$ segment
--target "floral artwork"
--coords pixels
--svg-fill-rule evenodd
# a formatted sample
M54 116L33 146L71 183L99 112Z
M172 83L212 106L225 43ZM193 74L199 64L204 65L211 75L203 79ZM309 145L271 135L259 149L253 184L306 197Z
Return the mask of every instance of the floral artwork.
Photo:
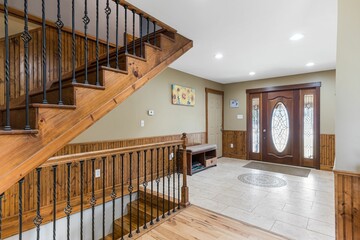
M172 104L178 105L193 106L195 105L195 89L181 86L174 84L172 86Z

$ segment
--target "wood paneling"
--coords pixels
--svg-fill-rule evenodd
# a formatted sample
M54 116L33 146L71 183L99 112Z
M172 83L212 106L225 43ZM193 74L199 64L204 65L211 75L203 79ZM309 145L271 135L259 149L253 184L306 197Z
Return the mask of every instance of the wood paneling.
M245 159L247 158L246 147L246 131L236 131L224 130L223 133L223 156L226 157L236 158L241 159ZM231 144L233 144L233 148L230 147Z
M356 240L360 238L360 173L355 173L339 171L334 171L335 175L335 206L336 210L335 214L336 220L336 239Z
M242 159L247 159L246 148L246 131L232 131L226 130L222 132L224 141L223 145L224 153L224 157L230 157ZM335 135L331 134L320 134L320 158L321 170L327 170L331 171L333 169L335 156ZM234 145L232 149L230 146L230 143Z
M181 155L176 155L177 149L182 145L183 141L172 141L170 142L149 145L137 146L131 151L132 155L132 164L131 175L133 192L137 192L139 184L137 183L138 173L137 175L138 166L140 171L139 180L140 185L144 181L145 171L145 149L147 149L146 154L146 180L151 179L151 171L155 177L158 174L156 166L159 165L159 176L167 176L168 172L172 174L174 169L178 169L174 166L175 161L169 161L170 152L181 159ZM96 157L95 164L95 169L101 169L101 177L95 179L95 193L97 206L102 203L102 196L103 176L105 176L106 202L111 200L112 184L112 176L115 175L115 183L117 198L121 197L121 159L120 154L124 153L124 192L127 196L130 182L130 156L126 148L116 149L116 154L104 154L105 160L105 171L103 168L103 162L102 157ZM18 183L5 192L3 204L3 221L2 228L3 237L11 236L18 233L18 225L17 227L19 205L18 198L19 194L18 189ZM33 220L36 215L37 191L37 175L36 170L32 170L24 179L23 196L24 231L34 228ZM43 224L52 221L53 197L53 165L46 164L42 166L41 175L41 196L40 200L41 204L41 215L43 218ZM56 194L57 208L57 219L65 217L64 208L66 207L67 193L67 166L65 161L57 161L53 164L58 165L57 170L57 178L56 182L57 190ZM73 159L71 169L71 190L70 194L71 198L72 214L80 211L80 195L81 191L80 186L80 161ZM87 209L91 207L89 201L91 197L92 165L91 156L83 157L84 161L84 208ZM115 169L112 168L113 155L115 155ZM153 167L151 170L151 161L153 161ZM94 158L99 155L94 153ZM140 155L140 160L137 159Z
M181 134L175 135L157 136L151 137L132 139L117 140L109 141L104 141L81 143L69 144L64 147L53 156L60 156L69 154L73 154L94 151L125 147L136 146L155 143L164 142L170 141L181 140ZM199 132L197 133L187 133L188 145L205 144L205 132Z
M17 34L12 36L9 39L10 44L9 48L10 52L10 93L11 99L15 99L25 95L24 67L24 44L21 38L21 34ZM29 90L33 91L38 89L42 89L43 84L42 71L42 28L38 28L30 31L32 39L29 43ZM57 29L53 27L47 27L46 34L46 38L47 52L46 56L47 62L47 86L50 87L50 83L58 80L58 68L57 45L58 36L57 33ZM72 34L69 32L62 32L62 74L72 73ZM84 37L77 35L76 38L76 67L84 66ZM0 93L5 93L4 68L5 55L4 38L0 42ZM89 39L88 44L88 53L89 61L95 60L96 42L93 40ZM106 44L100 42L99 47L99 51L100 55L106 53ZM4 94L0 94L0 105L4 104L5 98Z
M333 167L334 167L335 155L335 135L333 134L321 134L320 137L320 169L323 170L327 170L332 171Z

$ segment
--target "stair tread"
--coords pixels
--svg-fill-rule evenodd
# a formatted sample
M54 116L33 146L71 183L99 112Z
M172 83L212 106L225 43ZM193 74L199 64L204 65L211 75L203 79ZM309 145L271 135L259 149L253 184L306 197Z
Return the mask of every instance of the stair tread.
M14 129L7 131L9 130L2 130L4 129L0 130L0 135L12 135L29 134L38 134L39 131L35 129L36 130L30 130L18 129Z
M65 105L51 104L35 103L31 103L30 105L29 103L29 108L55 108L64 109L68 109L73 110L71 109L76 109L76 106L74 105ZM10 110L15 110L24 109L27 107L24 105L18 105L20 106L16 106L10 107ZM0 111L6 111L5 107L4 109L3 107Z

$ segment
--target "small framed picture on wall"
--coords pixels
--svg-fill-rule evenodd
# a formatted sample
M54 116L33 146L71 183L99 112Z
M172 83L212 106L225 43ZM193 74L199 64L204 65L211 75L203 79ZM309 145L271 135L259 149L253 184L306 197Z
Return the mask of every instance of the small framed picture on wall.
M231 99L230 102L230 108L239 108L239 101L235 99Z

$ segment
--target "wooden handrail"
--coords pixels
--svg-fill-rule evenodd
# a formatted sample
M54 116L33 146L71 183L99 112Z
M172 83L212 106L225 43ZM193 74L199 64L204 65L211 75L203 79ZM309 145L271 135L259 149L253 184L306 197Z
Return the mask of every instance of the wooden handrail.
M120 5L125 6L125 5L129 7L127 8L130 10L135 10L136 13L141 14L142 14L144 18L148 18L152 21L157 23L156 24L164 29L165 29L170 32L175 33L177 32L177 30L171 27L163 22L159 20L142 10L133 5L125 0L121 0L119 1ZM112 0L115 2L116 2L116 0Z
M43 164L41 166L42 168L52 166L56 164L59 165L66 164L66 163L95 158L101 157L106 155L106 156L115 154L119 154L133 152L139 150L148 150L156 147L160 147L172 145L183 145L183 140L178 140L174 141L170 141L158 143L149 144L137 146L134 146L119 148L110 149L95 151L66 155L53 157L48 160Z

